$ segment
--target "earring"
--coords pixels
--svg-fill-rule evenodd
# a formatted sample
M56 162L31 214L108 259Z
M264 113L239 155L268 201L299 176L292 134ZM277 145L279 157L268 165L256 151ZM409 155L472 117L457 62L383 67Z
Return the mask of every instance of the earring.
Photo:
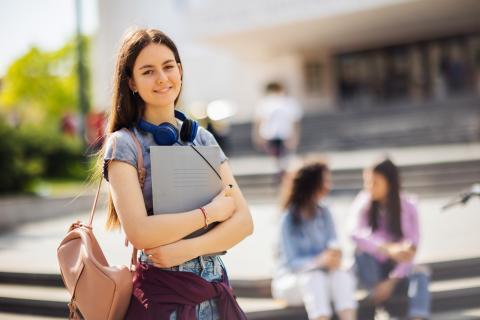
M137 91L132 90L132 94L135 95L136 95Z

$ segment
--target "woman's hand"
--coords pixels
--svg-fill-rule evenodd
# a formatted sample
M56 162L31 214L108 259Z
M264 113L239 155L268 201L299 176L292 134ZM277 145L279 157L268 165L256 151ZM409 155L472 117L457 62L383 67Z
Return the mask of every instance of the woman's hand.
M381 282L376 285L373 291L372 297L373 301L377 304L381 303L388 299L389 299L392 294L396 284L398 280L396 279L391 278L385 280Z
M234 198L230 196L230 191L231 187L227 186L208 204L204 207L207 213L209 219L211 223L216 221L221 222L226 220L231 217L236 209Z
M323 252L317 257L317 264L321 267L323 267L330 271L335 270L339 268L341 263L342 254L341 250L337 249L328 249Z
M166 245L159 246L151 249L145 249L144 252L148 255L149 259L153 262L156 267L163 268L168 268L179 265L196 257L194 253L189 246L190 242L187 240L179 240L179 241Z
M390 243L383 246L383 251L392 259L397 263L408 262L412 261L414 257L416 251L414 247L410 244L405 242L398 242L396 243Z

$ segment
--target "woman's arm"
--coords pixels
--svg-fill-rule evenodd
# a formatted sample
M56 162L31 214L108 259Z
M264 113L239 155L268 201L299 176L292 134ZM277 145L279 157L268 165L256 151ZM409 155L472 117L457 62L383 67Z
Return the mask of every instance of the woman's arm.
M375 235L368 223L368 218L367 207L370 201L370 195L365 191L361 191L354 200L349 211L350 223L349 232L351 240L353 241L357 249L370 254L380 257L386 257L383 247L387 242L383 239Z
M280 230L278 242L279 242L279 249L282 257L287 266L290 270L294 272L298 272L303 270L312 269L316 266L315 256L307 255L301 253L298 246L298 239L296 239L292 231L292 223L291 216L289 216L289 213L285 213L282 217L280 224Z
M404 200L402 215L402 225L403 237L402 242L398 245L403 247L402 254L405 258L394 268L390 274L390 277L402 278L408 274L413 266L413 260L417 250L420 236L419 228L418 213L416 205L410 201Z
M329 209L325 207L324 211L326 223L325 226L325 231L327 235L327 246L331 246L333 245L334 247L338 246L338 240L337 236L336 227L331 213Z
M246 201L231 171L227 160L220 167L220 174L224 183L233 185L230 194L235 204L235 213L229 218L221 223L204 235L194 238L181 240L171 244L144 251L152 255L151 259L158 267L169 267L177 265L202 255L206 255L227 250L234 246L253 232L253 221Z
M204 217L201 211L198 209L182 213L154 215L150 216L147 215L143 197L138 178L136 168L126 162L118 161L111 161L108 167L108 173L110 185L110 190L118 217L128 239L135 247L140 249L156 247L177 241L204 226ZM211 221L222 221L230 217L234 210L234 202L228 197L221 197L205 206L206 211Z

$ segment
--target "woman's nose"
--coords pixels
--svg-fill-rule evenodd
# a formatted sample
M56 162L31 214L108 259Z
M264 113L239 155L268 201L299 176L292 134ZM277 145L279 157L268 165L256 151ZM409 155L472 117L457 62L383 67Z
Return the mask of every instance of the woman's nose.
M162 82L166 81L167 79L167 74L166 76L165 72L161 71L157 73L159 74L158 75L156 81L161 83Z

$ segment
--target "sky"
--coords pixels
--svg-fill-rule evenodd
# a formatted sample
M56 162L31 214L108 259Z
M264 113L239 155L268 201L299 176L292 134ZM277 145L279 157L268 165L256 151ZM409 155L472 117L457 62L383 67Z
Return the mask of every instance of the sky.
M35 46L45 50L54 50L60 48L70 39L74 36L76 31L75 8L75 0L0 0L0 77L4 76L10 64L28 51L30 47ZM82 22L82 29L83 33L90 34L94 33L98 25L97 0L80 0L82 4L83 17Z

